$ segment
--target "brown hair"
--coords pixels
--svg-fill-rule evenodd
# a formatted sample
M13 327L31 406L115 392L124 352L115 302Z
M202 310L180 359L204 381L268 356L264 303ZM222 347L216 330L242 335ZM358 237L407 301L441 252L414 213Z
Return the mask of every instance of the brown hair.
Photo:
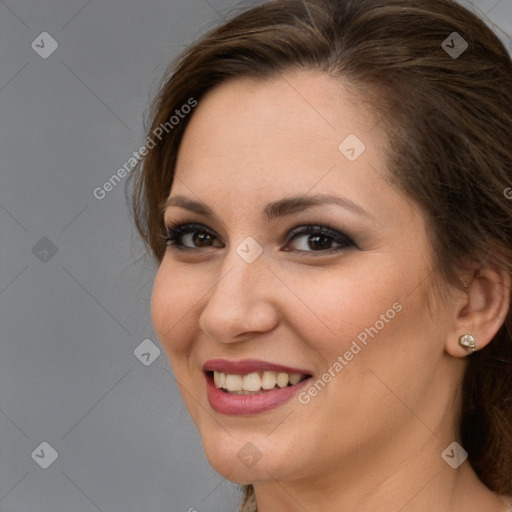
M269 2L242 13L207 34L189 48L168 71L152 109L149 136L168 121L173 113L192 98L197 101L218 84L237 77L269 78L292 68L314 69L351 83L382 121L390 141L386 156L391 180L420 206L428 220L435 262L440 277L464 289L457 272L466 263L492 259L512 274L512 200L506 198L503 190L512 185L512 60L497 36L478 17L452 0L280 0ZM462 387L461 438L473 468L486 486L498 494L512 494L512 307L504 324L488 346L470 356ZM176 157L189 117L170 129L147 155L135 175L132 205L137 229L157 260L161 261L165 250L162 205L171 190ZM460 34L469 46L460 56L450 55L441 45L446 39L452 47L453 32ZM252 486L246 486L243 510L255 509Z

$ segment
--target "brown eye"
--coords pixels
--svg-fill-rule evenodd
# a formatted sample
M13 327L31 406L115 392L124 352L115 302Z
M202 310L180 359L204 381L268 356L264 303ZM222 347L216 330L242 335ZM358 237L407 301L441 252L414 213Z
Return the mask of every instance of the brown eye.
M212 247L223 247L224 245L214 233L205 226L197 224L185 224L172 227L168 227L167 230L166 243L168 247L175 247L181 249L196 249Z
M193 242L194 247L207 247L213 245L214 239L209 233L199 232L193 232L191 237ZM183 237L184 239L187 237Z
M351 239L342 233L331 229L325 226L304 226L292 230L292 235L288 241L286 250L293 250L305 252L332 252L343 249L348 247L355 246Z
M313 250L323 250L332 248L333 241L331 238L324 235L310 235L307 242L310 249Z

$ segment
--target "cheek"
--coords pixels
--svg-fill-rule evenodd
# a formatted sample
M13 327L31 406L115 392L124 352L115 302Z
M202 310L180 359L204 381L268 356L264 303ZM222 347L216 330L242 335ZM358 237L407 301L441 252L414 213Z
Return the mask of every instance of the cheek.
M360 334L360 340L369 335L366 330L376 324L378 329L382 330L399 315L401 290L399 284L400 282L389 269L386 278L376 279L374 274L366 269L347 268L337 270L327 269L311 278L290 274L286 279L294 293L288 297L285 316L295 319L295 329L308 343L332 357L334 353L341 355Z
M294 319L292 323L294 332L311 348L319 362L318 372L330 371L339 376L342 372L345 377L335 384L332 390L351 381L357 388L365 378L365 368L369 368L380 374L392 377L395 372L402 372L408 379L420 354L424 357L428 344L419 345L418 332L428 334L432 329L424 294L418 284L424 276L423 263L406 266L384 256L380 258L374 258L371 265L354 263L335 270L329 269L310 278L291 273L285 278L295 296L289 295L284 316Z
M163 262L158 270L154 283L151 301L151 315L154 328L159 339L168 354L177 354L185 352L190 346L194 328L192 321L194 308L201 296L200 290L204 288L204 283L195 283L194 279L185 272L178 269L171 269L170 265Z

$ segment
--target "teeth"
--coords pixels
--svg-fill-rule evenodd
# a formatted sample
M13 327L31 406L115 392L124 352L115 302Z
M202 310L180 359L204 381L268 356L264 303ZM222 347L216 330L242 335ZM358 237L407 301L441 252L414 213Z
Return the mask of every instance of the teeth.
M265 371L264 373L263 371L262 382L262 388L266 390L272 389L276 386L277 382L277 380L276 373L272 371Z
M303 379L304 375L297 373L289 374L285 372L264 371L262 374L255 372L244 375L228 374L215 371L213 373L215 387L227 390L228 392L240 394L248 394L258 392L262 392L262 390L271 390L278 386L278 388L284 388L290 385L294 385L298 383Z
M259 391L261 387L261 379L258 373L251 373L249 374L244 376L243 379L243 390L250 391Z
M287 386L288 384L288 375L287 373L280 372L277 376L277 383L280 388L283 388Z
M296 374L291 374L289 377L289 381L291 385L294 385L300 382L302 378L302 375L300 374L294 373Z
M243 386L243 379L241 375L227 374L226 377L225 385L228 391L241 391Z

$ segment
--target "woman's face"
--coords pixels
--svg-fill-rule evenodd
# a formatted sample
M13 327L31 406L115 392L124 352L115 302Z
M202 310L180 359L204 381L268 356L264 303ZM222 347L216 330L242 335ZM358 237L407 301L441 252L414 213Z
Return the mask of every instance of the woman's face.
M416 207L385 180L384 146L389 143L378 122L338 79L303 71L284 75L271 81L242 80L225 83L209 93L198 105L182 141L165 221L175 229L155 280L152 302L152 319L158 336L167 353L184 400L202 438L206 456L217 471L237 483L336 479L339 471L357 477L373 461L384 460L396 466L435 440L434 429L453 429L453 399L458 369L443 347L453 325L454 306L435 308L435 321L426 301L434 269L424 219Z

